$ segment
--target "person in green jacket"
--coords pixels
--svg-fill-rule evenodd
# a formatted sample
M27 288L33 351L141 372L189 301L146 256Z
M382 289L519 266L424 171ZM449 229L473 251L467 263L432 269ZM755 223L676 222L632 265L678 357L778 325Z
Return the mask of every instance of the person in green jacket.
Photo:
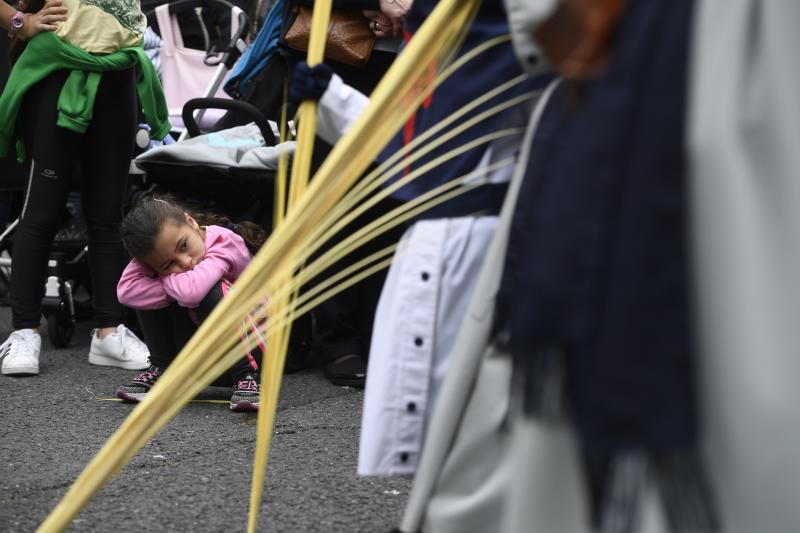
M0 25L9 35L26 41L26 47L13 68L0 101L0 152L5 152L17 141L21 142L28 178L12 251L11 298L13 332L0 347L3 375L39 374L41 304L51 244L59 226L76 167L80 168L81 207L87 224L93 305L96 323L89 355L89 363L132 369L147 369L149 353L145 345L122 324L124 309L116 299L116 285L125 264L119 233L137 122L137 93L150 97L150 122L162 137L168 130L161 113L166 110L161 89L149 63L144 65L137 49L146 25L137 0L48 0L37 13L22 13L0 1ZM134 67L137 63L142 74L137 77Z

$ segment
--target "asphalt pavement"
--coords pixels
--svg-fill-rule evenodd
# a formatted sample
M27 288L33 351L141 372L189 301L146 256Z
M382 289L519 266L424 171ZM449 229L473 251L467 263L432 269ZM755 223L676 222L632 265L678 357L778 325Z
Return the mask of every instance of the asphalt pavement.
M14 378L0 375L0 532L33 532L58 502L84 467L131 411L133 406L112 401L115 388L136 372L89 365L87 361L91 329L87 323L80 323L69 348L55 350L44 334L39 376ZM237 532L246 530L252 467L256 438L256 414L230 412L226 404L205 402L188 404L176 418L160 431L92 501L73 523L68 532ZM411 484L408 478L360 478L355 474L363 392L331 385L317 369L288 375L284 377L258 530L264 532L388 532L399 523ZM228 400L228 388L209 387L198 400ZM9 309L0 307L0 334L4 340L11 330Z

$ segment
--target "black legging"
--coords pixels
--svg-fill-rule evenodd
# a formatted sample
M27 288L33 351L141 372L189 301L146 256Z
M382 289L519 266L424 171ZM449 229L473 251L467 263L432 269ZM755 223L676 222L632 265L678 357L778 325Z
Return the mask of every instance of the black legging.
M137 315L150 355L149 359L151 364L163 368L167 368L183 347L196 331L198 327L191 318L187 309L174 303L164 309L150 310L137 310ZM251 351L254 361L245 356L230 369L229 375L234 379L244 374L257 372L261 362L262 352L257 348ZM223 297L221 283L217 283L194 311L201 321L205 319Z
M15 329L39 327L48 259L53 239L62 220L67 197L76 165L80 163L82 208L89 234L89 265L91 273L93 305L97 327L114 327L122 322L124 310L116 298L116 286L125 263L119 232L137 121L134 71L128 70L104 73L98 89L91 122L84 135L57 126L57 100L69 71L57 71L33 87L26 94L16 124L24 139L29 166L28 179L22 213L14 238L11 284L12 322Z

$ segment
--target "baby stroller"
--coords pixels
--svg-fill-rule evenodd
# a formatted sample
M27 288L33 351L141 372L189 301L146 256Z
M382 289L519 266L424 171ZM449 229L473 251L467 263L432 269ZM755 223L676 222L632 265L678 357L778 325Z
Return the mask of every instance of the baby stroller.
M250 26L249 19L243 10L225 0L180 0L172 3L160 5L147 14L148 20L164 44L156 63L160 68L165 95L167 99L173 131L180 134L180 141L195 137L212 128L224 111L235 110L256 122L249 140L241 137L236 141L239 146L259 144L275 146L274 130L255 108L245 103L232 100L220 89L225 76L246 49L244 39ZM163 191L180 197L189 204L219 211L232 218L245 218L261 224L271 221L272 196L271 187L273 173L265 173L262 168L240 169L219 161L202 164L203 149L197 147L197 142L191 140L172 149L146 151L137 158L131 169L131 181L134 198L155 191ZM188 18L195 21L194 36L191 27L182 30L180 21ZM205 51L184 46L191 41L205 47ZM187 150L191 155L193 147L200 151L196 155L182 156ZM221 137L212 137L211 142L227 142ZM185 193L190 193L198 198L187 198Z
M290 155L294 149L293 141L275 146L275 126L266 120L256 108L243 102L231 100L195 99L189 101L182 111L189 137L183 141L147 151L135 159L134 163L141 173L132 177L132 183L137 184L141 195L167 191L191 209L223 213L233 221L250 220L269 230L272 226L275 181L280 150L286 150ZM192 115L197 108L217 106L252 116L253 123L203 135ZM296 371L310 366L312 325L310 316L306 315L293 325L286 367L287 372Z
M227 111L245 117L256 124L236 140L239 147L259 144L268 147L276 145L275 130L255 107L244 102L232 99L220 89L225 76L247 49L245 39L251 26L246 12L255 12L261 2L237 1L244 9L226 0L181 0L164 4L162 0L148 0L142 6L158 5L146 13L150 27L162 44L159 55L154 61L160 73L174 133L180 134L179 142L173 149L163 150L145 142L148 136L141 134L140 154L131 166L132 201L153 192L169 192L190 206L218 211L234 219L248 219L269 228L272 220L272 194L274 170L260 166L241 167L231 160L203 161L205 150L192 139L215 128L216 121ZM225 143L224 133L210 138L211 143Z
M156 52L151 54L162 81L173 130L185 138L186 134L182 116L183 105L191 98L202 97L230 98L221 90L222 81L246 48L245 39L250 25L248 17L242 9L225 0L180 0L175 2L160 5L146 14L149 26L145 41L146 46L150 35L157 43ZM215 109L208 113L202 108L195 116L195 121L205 127L213 125L222 115ZM180 23L188 20L188 24Z

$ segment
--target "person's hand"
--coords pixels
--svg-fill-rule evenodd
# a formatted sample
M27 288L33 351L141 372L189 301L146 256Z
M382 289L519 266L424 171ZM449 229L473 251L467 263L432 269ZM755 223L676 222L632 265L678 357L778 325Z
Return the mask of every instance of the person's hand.
M388 17L392 19L398 19L402 20L408 12L412 5L413 0L380 0L380 11Z
M402 35L402 28L405 17L412 4L412 0L380 0L380 11L365 10L363 13L370 21L370 27L378 38L399 36Z
M35 13L26 14L26 18L25 23L19 33L20 37L25 40L29 40L41 31L53 31L59 28L57 23L66 20L67 16L67 9L62 4L62 0L47 0L42 9ZM27 7L27 0L21 0L19 8L24 11Z
M378 38L391 37L395 35L396 27L388 17L379 11L369 10L363 10L362 13L369 21L369 27Z
M331 68L323 63L311 67L304 61L300 61L295 67L288 90L288 100L296 106L305 100L312 100L317 101L322 97L328 86L333 73Z

